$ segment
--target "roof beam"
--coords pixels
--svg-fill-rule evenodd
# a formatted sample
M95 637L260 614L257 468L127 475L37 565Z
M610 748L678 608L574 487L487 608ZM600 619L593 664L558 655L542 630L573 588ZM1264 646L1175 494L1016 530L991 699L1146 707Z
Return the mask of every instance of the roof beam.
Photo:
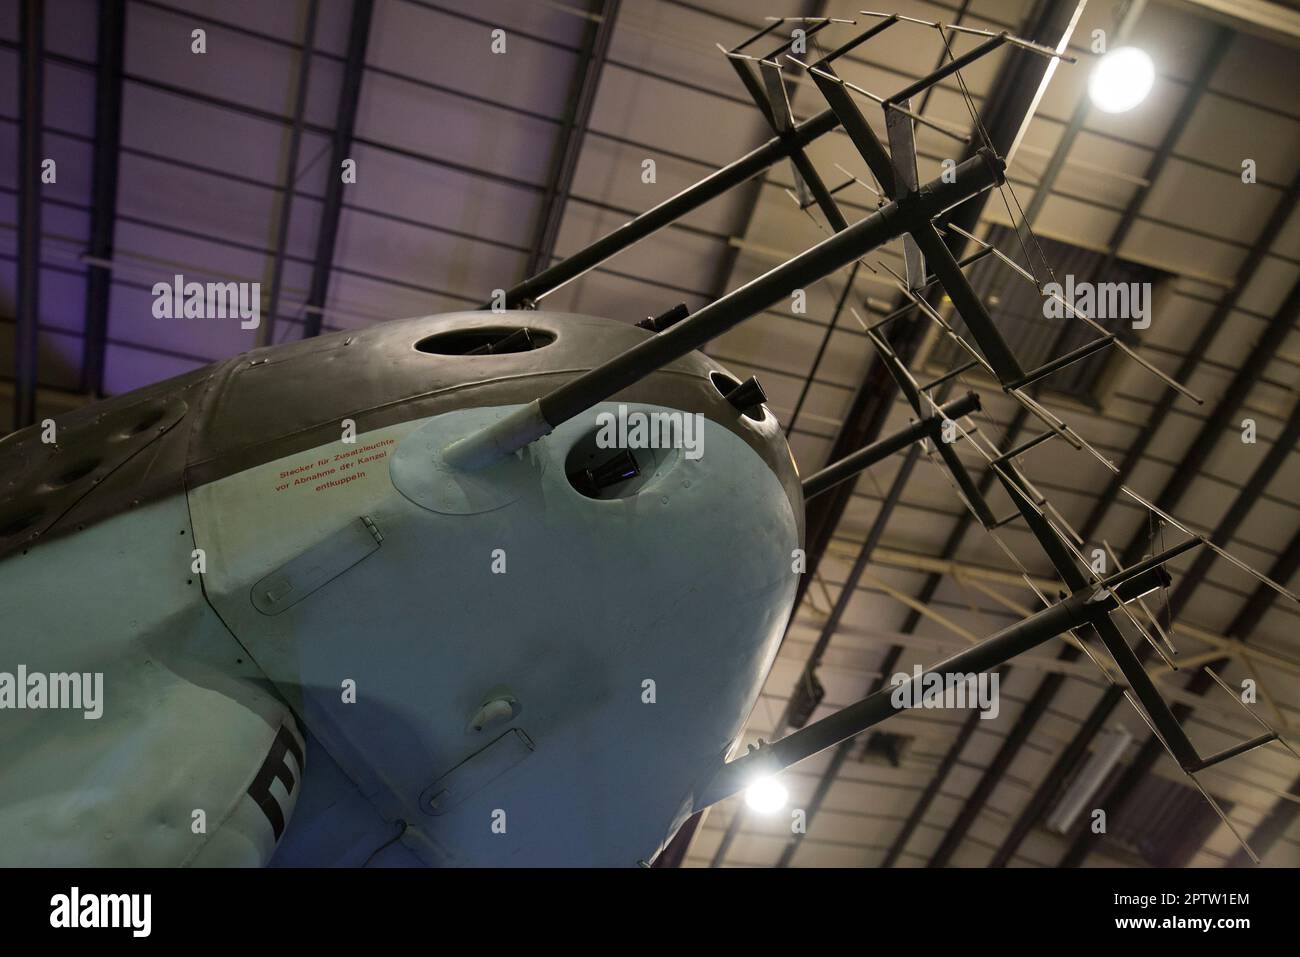
M1004 865L1056 795L1057 788L1087 751L1088 746L1123 698L1123 688L1114 685L1108 688L1047 776L1040 784L993 860L996 866ZM1238 407L1244 392L1234 380L1214 411L1192 443L1192 448L1166 487L1166 491L1182 483L1178 476L1205 459L1191 456L1197 449L1202 457L1214 441L1206 441L1205 436L1221 439L1228 415ZM1297 282L1245 362L1238 376L1253 380L1262 364L1270 358L1279 329L1288 332L1300 306L1300 282ZM1170 598L1170 614L1176 616L1192 592L1182 587L1189 581L1185 579ZM1144 544L1144 536L1140 531L1132 539L1125 555L1140 554ZM1142 641L1136 654L1141 662L1146 662L1152 646ZM1239 507L1248 508L1255 499L1248 500L1240 494L1231 511ZM1253 479L1270 477L1261 467ZM1227 412L1221 414L1222 407L1227 407Z
M1080 98L1068 123L1052 152L1035 188L1034 194L1023 212L1024 222L1032 227L1051 193L1062 169L1069 161L1068 156L1091 111L1091 98L1085 95ZM1124 45L1133 28L1145 10L1147 0L1131 0L1125 6L1116 26L1111 46L1117 48Z
M365 57L373 11L373 0L353 0L348 45L331 149L331 165L326 178L326 191L323 203L308 297L304 309L303 339L320 335L342 207L343 186L341 169L351 150L357 110L365 65Z
M41 156L43 109L44 0L23 0L20 15L21 48L19 67L19 100L20 104L18 174L19 185L18 232L18 278L16 306L14 430L21 429L35 423L39 344L39 293L41 214Z
M990 141L1001 154L1008 151L1020 135L1027 121L1027 115L1037 101L1039 87L1051 63L1022 50L1011 51L1001 67L986 101L989 105L986 127ZM1031 12L1024 29L1025 39L1053 45L1071 28L1077 4L1040 1ZM946 761L941 763L934 777L893 843L886 857L887 864L896 861L929 804L926 794L936 793L953 765ZM894 345L895 350L906 363L919 343L922 327L914 314L895 324L895 335L905 337ZM958 208L950 219L954 225L968 232L975 230L984 202L977 199ZM960 546L973 519L969 511L959 518L942 551L942 558L951 559ZM917 600L923 604L929 602L942 582L943 575L933 573L922 587ZM981 477L977 489L981 498L989 491L995 478L995 471L989 468ZM920 622L921 615L913 609L900 630L909 635ZM948 230L947 243L951 249L966 242L956 230ZM941 390L939 401L946 396L954 383L948 382ZM876 366L881 364L877 359L868 371L868 384ZM853 413L858 411L860 393L855 397ZM1024 414L1022 409L1017 412L1017 421L1024 423ZM809 570L813 568L811 543L809 549ZM959 736L958 745L963 745L969 735ZM840 503L840 515L847 504L847 497ZM806 522L811 531L813 518L810 513ZM826 532L827 540L834 527L833 523ZM892 394L886 394L886 399L892 402Z
M303 41L300 49L293 119L286 165L285 185L278 213L277 234L273 259L269 294L266 312L256 332L255 343L259 348L273 344L275 322L279 312L284 261L295 190L306 102L308 92L319 3L315 0L309 0L305 18Z
M720 867L740 830L745 817L745 805L737 806L736 812L728 822L727 827L710 863L710 867ZM763 178L755 178L752 184L745 189L749 191L740 202L745 211L740 218L741 226L737 234L743 237L748 232L763 194ZM740 253L740 246L732 242L724 252L714 283L715 299L724 294L735 270L737 257ZM853 283L858 273L858 265L856 259L849 274L849 280L836 305L835 312L818 353L818 362L822 356L822 352L826 351L826 347L836 323L840 318L840 314L853 291ZM831 221L836 223L838 229L846 225L833 200L823 184L818 197L824 212L834 211L830 215L840 217ZM805 6L805 16L810 18L826 16L828 0L810 0ZM787 431L794 426L793 420L798 414L813 382L813 373L809 373ZM830 781L836 778L833 770L823 778L814 797L815 805L820 805ZM782 853L777 866L787 866L798 846L796 838ZM837 768L842 762L841 752L851 744L846 741L836 751L835 758L832 758L832 768ZM764 97L759 90L759 95L755 96L755 103L763 114L767 117L767 111L763 110ZM805 582L813 577L813 568L809 568L800 580L800 589L805 588ZM846 487L851 490L855 482L845 482L844 486L832 493L839 497ZM750 74L743 69L737 71L743 83ZM777 139L790 140L789 132L777 133ZM798 607L802 598L802 589L794 599L794 607ZM827 459L827 463L836 462L843 456L832 455ZM788 708L779 721L784 724L788 714ZM698 827L699 812L691 819ZM790 92L785 92L788 105L792 99ZM815 808L809 811L809 817L815 813ZM796 177L801 176L797 168ZM785 82L777 77L777 82ZM822 496L829 499L830 494ZM833 111L825 111L833 115ZM794 156L793 150L789 155ZM768 121L773 122L768 116Z
M1228 541L1264 488L1274 476L1300 437L1300 404L1296 405L1285 429L1242 489L1213 535L1213 540L1222 545ZM1124 773L1101 799L1114 814L1121 811L1164 750L1160 740L1151 734ZM1261 582L1227 629L1228 637L1247 642L1255 626L1276 592ZM1169 604L1171 616L1178 613L1206 575L1216 556L1212 550L1203 549L1174 592ZM1078 867L1097 844L1096 836L1086 827L1079 832L1060 862L1060 866ZM1269 577L1277 581L1286 581L1294 574L1300 561L1300 549L1289 549L1270 566ZM1185 690L1192 695L1203 696L1214 683L1208 671L1204 667L1192 675ZM1173 714L1181 725L1195 710L1188 704L1180 702L1173 706ZM1224 655L1206 667L1219 670L1230 660ZM1300 299L1300 283L1296 284L1292 297Z
M1279 799L1274 807L1252 832L1247 841L1262 861L1277 842L1284 836L1291 825L1300 814L1300 803L1283 799ZM1238 867L1251 863L1243 848L1239 848L1225 866ZM1289 794L1300 798L1300 777L1297 777L1289 789Z
M980 724L981 712L977 709L972 709L965 719L956 738L951 745L891 845L881 866L890 867L895 865L941 789L943 783L956 765L960 755ZM1004 679L1011 669L1005 665L997 671L999 682Z
M859 270L856 259L820 347L813 369L805 383L786 433L788 435L810 389L815 372L841 313L853 291L853 285ZM796 162L795 179L812 172L819 204L834 229L841 230L847 225L830 195L805 158L802 164ZM810 819L815 814L852 745L852 741L845 741L837 748L830 767L819 783L807 813ZM745 810L743 805L737 809L727 827L711 861L711 867L720 867L743 822ZM739 246L732 243L724 253L715 281L715 298L725 293L739 253ZM762 195L763 180L756 178L742 201L745 210L739 235L747 233ZM811 0L806 4L805 17L820 18L826 15L828 0ZM854 567L859 576L878 537L870 535ZM800 835L796 835L783 851L777 866L788 866L797 848ZM839 497L852 489L855 483L846 482L821 498ZM903 473L910 472L918 449L913 445L903 467ZM766 98L762 90L752 91L761 113ZM779 721L778 734L784 731L789 713L788 704ZM801 590L812 575L811 566L799 581ZM845 587L840 596L845 599L855 591L854 585ZM743 83L751 76L746 69L739 69L738 73ZM778 131L778 139L790 140L788 132ZM815 653L809 660L806 671L815 667ZM833 454L827 460L828 464L844 458ZM795 604L796 609L803 595L801 591L796 595ZM883 532L884 521L878 521L878 526ZM786 92L787 106L792 94ZM792 161L800 154L791 152ZM769 123L775 122L775 117L769 116ZM901 486L896 480L895 484L901 493ZM861 448L868 443L863 443L853 448ZM698 813L693 819L698 823ZM823 546L829 544L829 536Z
M1268 222L1239 268L1233 288L1220 301L1202 328L1174 377L1183 380L1192 372L1253 278L1274 242L1300 203L1300 175L1297 175L1286 194L1280 198ZM993 866L1005 866L1055 795L1058 783L1086 750L1086 746L1109 714L1108 702L1103 698L1080 730L1076 740L1082 747L1067 746L1037 789L993 859ZM1118 487L1125 483L1172 407L1174 395L1167 391L1152 412L1148 423L1133 441L1116 474L1081 528L1079 533L1088 541L1100 525L1107 508L1121 493Z
M1041 681L1026 707L1018 717L994 762L986 769L949 832L929 862L929 866L945 866L1018 752L1050 705L1063 682L1049 675ZM1171 156L1178 139L1204 93L1231 40L1231 31L1223 30L1218 33L1202 64L1196 80L1188 90L1142 177L1153 185ZM1099 278L1106 274L1134 224L1150 190L1150 185L1136 191L1109 237L1106 257L1096 272ZM1086 542L1090 539L1105 509L1120 493L1116 483L1114 490L1100 499L1080 533ZM1018 440L1029 416L1022 406L1016 412L1006 431L1005 444L1013 444ZM1131 11L1122 16L1117 32L1126 36L1135 25L1137 15ZM1177 394L1171 388L1162 392L1161 405L1167 415ZM1059 653L1060 660L1073 662L1081 652L1068 644ZM1081 127L1087 112L1086 93L1072 120ZM1063 327L1049 353L1057 352L1068 334L1070 327ZM1041 185L1029 207L1035 216L1041 205ZM1131 451L1125 455L1125 466L1130 472L1139 459ZM1057 157L1048 165L1058 167ZM1189 370L1180 370L1179 379ZM965 526L958 530L964 538ZM1198 361L1201 354L1193 353Z
M1182 543L1124 571L1068 594L1056 603L1002 629L913 677L906 683L914 694L930 690L935 679L944 675L989 672L1004 665L1009 660L1088 622L1102 623L1105 615L1169 580L1162 566L1188 548ZM751 748L747 754L726 763L696 795L695 807L708 807L744 789L754 773L774 774L898 715L897 688L884 688L766 746Z
M1011 148L1037 96L1038 87L1051 61L1020 49L1009 51L997 74L986 102L989 106L983 119L992 145L1001 156ZM877 439L892 406L896 388L885 362L878 356L871 362L827 457L832 462ZM796 607L802 599L853 492L851 485L836 490L811 503L806 510L806 535L807 573L801 577L796 597ZM1039 0L1027 19L1024 37L1034 41L1055 44L1069 27L1076 4L1054 0ZM891 324L888 343L905 365L911 361L928 325L914 309ZM987 194L971 199L954 210L949 220L967 232L974 229L987 199ZM958 252L966 241L950 229L947 244ZM980 141L976 136L963 158L973 154ZM938 302L944 290L931 291L932 302Z
M543 199L537 230L525 271L525 278L534 275L550 265L579 158L584 137L589 122L620 6L620 0L602 0L587 29L584 41L581 65L577 73L568 111L560 130L549 184Z
M1280 198L1263 230L1238 269L1232 289L1222 297L1202 327L1174 375L1180 381L1185 381L1194 371L1232 311L1237 305L1259 267L1300 202L1300 174L1296 175L1287 192ZM1109 506L1118 496L1171 410L1176 397L1172 391L1166 390L1150 413L1148 423L1132 441L1121 464L1080 529L1080 533L1087 541L1100 525ZM1249 388L1253 381L1238 374L1230 388L1239 400ZM1161 497L1175 487L1172 481L1189 482L1193 476L1185 476L1180 468Z
M765 177L756 177L741 190L742 196L739 204L744 211L738 216L736 236L742 239L748 232L762 196ZM736 244L730 242L722 254L712 287L713 299L719 298L726 293L741 248ZM829 0L805 0L802 15L807 18L824 17ZM788 134L781 134L776 139L786 140L790 138ZM832 455L827 461L834 461L838 456ZM760 101L759 110L763 112ZM811 576L805 574L804 580ZM788 94L792 103L792 94ZM793 150L786 155L793 155Z
M1196 7L1211 19L1229 24L1250 33L1293 46L1300 46L1300 12L1269 0L1181 0L1182 5Z
M86 282L81 390L91 396L102 397L112 274L111 266L116 216L117 185L121 123L126 12L125 0L104 0L99 9L95 121L89 244Z
M823 654L840 625L843 614L856 591L862 575L871 560L895 505L900 498L919 459L921 449L919 444L913 444L909 449L897 474L839 593L831 613L823 624L817 641L803 669L803 675L811 679L820 663ZM819 810L840 769L851 753L855 739L850 738L838 744L829 765L823 774L805 811L807 820L811 820ZM874 694L881 689L902 651L901 646L895 646L887 655L887 664L869 686L868 695ZM795 834L784 849L777 863L778 867L788 867L806 832ZM774 728L773 738L783 736L789 722L791 706L794 699L793 693Z
M1285 833L1300 811L1300 804L1280 798L1270 813L1256 827L1247 840L1262 860L1280 837ZM1253 631L1277 596L1274 590L1261 583L1238 615L1233 626L1247 634ZM1300 569L1300 531L1297 531L1273 567L1274 580L1286 584ZM1244 849L1239 848L1227 866L1245 866L1249 861ZM1300 777L1296 777L1289 790L1290 795L1300 796Z
M788 440L792 433L813 384L827 348L836 329L840 318L850 296L853 292L861 265L860 261L855 261L850 270L845 286L836 301L836 305L818 348L808 374L804 379L799 395L785 428L785 434Z
M989 97L1002 108L995 108L988 124L990 140L999 152L1008 152L1027 123L1046 69L1034 73L1034 58L1021 55L1010 59L1003 67L994 85L1002 93ZM839 434L830 457L833 462L844 456L838 449L857 441L859 446L869 444L869 439L846 439L851 429L874 438L879 432L892 402L893 377L883 357L877 357L854 401L854 406ZM916 459L911 453L896 478L855 563L837 609L856 586L856 578L864 569L901 493ZM1070 6L1042 3L1030 21L1030 31L1034 38L1057 39L1069 29L1072 20ZM842 487L834 497L838 499L826 513L817 540L809 533L810 572L825 550L852 488ZM852 739L839 744L810 804L809 816L815 813L852 748ZM964 203L952 220L966 223L972 229L982 209L982 201ZM839 619L834 612L826 624L806 670L815 669L818 649L824 648ZM777 866L788 866L800 842L797 835L784 849ZM910 317L913 324L910 343L894 345L902 355L910 355L918 340L915 317ZM889 651L883 673L893 667L902 651L901 645ZM912 829L905 826L905 833L895 845L886 862L892 862ZM924 796L918 810L913 813L912 827L929 803ZM955 759L973 727L959 741L949 755ZM920 618L914 612L904 630L910 632ZM878 369L882 371L883 385L875 385L872 373ZM992 477L991 471L986 477L986 485L975 498L980 499ZM800 588L805 591L811 575L804 575ZM870 691L877 691L882 681L878 677ZM936 791L942 774L931 783ZM832 499L829 492L820 499ZM850 284L841 300L849 294ZM964 3L958 19L966 8ZM953 234L950 243L958 238Z

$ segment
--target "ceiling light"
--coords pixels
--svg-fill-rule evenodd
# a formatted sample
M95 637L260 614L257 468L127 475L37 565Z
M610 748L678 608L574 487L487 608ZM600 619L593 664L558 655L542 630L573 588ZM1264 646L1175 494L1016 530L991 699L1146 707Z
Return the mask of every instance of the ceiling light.
M1132 735L1121 727L1101 731L1092 752L1082 770L1074 778L1045 821L1047 828L1060 834L1068 833L1081 811L1091 803L1107 777L1118 763L1132 739Z
M788 791L779 781L771 777L765 777L757 780L748 787L745 793L745 800L747 805L751 810L764 814L769 814L778 811L784 807L788 799Z
M1096 64L1089 78L1088 88L1091 101L1100 110L1107 113L1121 113L1132 109L1145 99L1152 87L1155 73L1154 65L1150 57L1143 51L1135 47L1122 47L1108 53Z

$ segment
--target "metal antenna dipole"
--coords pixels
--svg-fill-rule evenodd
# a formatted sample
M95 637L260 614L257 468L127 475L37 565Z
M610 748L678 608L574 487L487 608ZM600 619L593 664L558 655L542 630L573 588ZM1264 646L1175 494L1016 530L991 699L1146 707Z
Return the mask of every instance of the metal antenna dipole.
M819 207L833 235L679 322L661 327L655 335L443 450L445 464L464 470L486 470L559 426L778 302L793 290L821 279L895 239L904 239L904 276L882 263L904 297L968 352L972 361L922 387L879 330L901 312L863 327L916 417L912 425L834 463L803 482L806 499L823 492L913 442L931 439L947 423L987 460L990 472L1016 506L1017 514L997 521L948 442L935 443L959 495L1012 561L1021 564L994 531L1014 518L1022 518L1067 589L1064 599L933 667L912 681L991 670L1024 651L1085 625L1093 627L1126 683L1125 697L1188 776L1281 738L1271 730L1202 759L1111 616L1117 610L1144 634L1145 628L1127 607L1141 596L1169 582L1164 563L1203 544L1294 599L1290 593L1122 485L1120 490L1189 536L1186 541L1104 579L1085 570L1079 535L1021 471L1015 460L1056 435L1118 472L1117 467L1026 391L1028 386L1105 349L1117 346L1170 386L1200 401L1066 302L1069 312L1096 329L1099 338L1030 370L1025 370L962 270L977 258L993 254L1046 295L1034 276L963 229L957 233L983 247L976 255L959 261L942 237L942 216L956 205L988 189L1006 185L1005 162L991 147L960 70L1008 44L1051 59L1073 61L1064 51L1080 14L1078 7L1063 40L1053 49L1008 35L862 10L881 21L809 66L786 54L786 60L806 69L831 108L803 124L796 124L777 57L792 46L787 42L762 58L742 52L786 21L780 18L725 54L776 136L766 145L506 293L507 306L526 306L650 233L784 157L794 165L798 206ZM724 766L696 804L698 810L739 791L755 773L771 773L848 739L898 712L894 690L882 691ZM832 64L836 59L901 22L937 29L949 57L939 68L889 97L879 97L839 78ZM984 147L934 182L918 185L913 123L935 126L910 109L910 98L954 76ZM980 408L975 393L943 406L930 393L936 386L981 368L1027 413L1045 422L1049 430L1003 452L960 420ZM838 125L842 127L881 188L879 209L850 226L829 191L803 150L809 141ZM975 343L967 342L919 292L935 282L942 287ZM880 141L851 95L865 96L883 108L889 149ZM983 36L984 41L960 57L951 53L947 31ZM843 21L817 17L808 36ZM1018 143L1033 112L1031 108L1015 138ZM1110 671L1088 653L1109 681Z
M986 671L1038 644L1086 624L1093 627L1128 686L1124 695L1187 776L1281 738L1266 725L1264 733L1209 757L1201 757L1109 614L1118 609L1145 635L1145 629L1126 605L1150 591L1169 580L1161 566L1184 551L1204 545L1222 553L1211 541L1185 528L1125 487L1124 491L1189 535L1188 541L1102 580L1079 569L1087 566L1076 546L1084 544L1056 509L1032 486L1012 460L1058 434L1114 471L1116 467L1077 433L1023 391L1026 387L1102 350L1123 343L1082 315L1101 337L1032 370L1023 369L930 217L907 231L904 248L906 277L880 263L895 279L902 294L969 353L973 360L962 369L982 368L1030 414L1043 420L1051 429L1007 452L985 451L961 425L956 429L988 459L990 468L1070 592L1065 599L932 668L921 678ZM910 18L864 12L883 21L811 66L786 57L809 72L882 189L898 205L907 206L915 195L915 144L910 123L918 119L908 108L909 97L954 74L969 106L976 131L989 142L960 73L962 67L1009 42L1056 60L1064 58L1065 40L1054 50L981 30L987 41L960 57L949 56L949 63L889 98L878 97L841 80L830 64L835 58L898 22L916 22L943 31L955 28ZM742 789L755 774L768 774L852 737L900 710L891 691L880 691L841 711L724 766L696 807L705 807ZM884 363L918 416L923 413L922 399L939 410L927 387L920 387L883 337L862 323ZM915 294L925 280L925 264L934 274L976 343L968 344L936 310ZM981 496L960 480L966 473L949 448L948 463L962 497L990 531L1008 520L993 521ZM884 107L890 149L886 151L848 92L867 96ZM746 83L768 120L780 112L777 96L762 103L756 82ZM1141 359L1142 366L1196 402L1197 398ZM832 228L843 234L834 211L818 196ZM1289 596L1286 590L1249 568L1250 572ZM1208 801L1223 816L1215 801L1202 789ZM1023 275L1008 258L993 252ZM774 65L762 63L769 75Z
M1085 587L1058 603L1012 625L909 679L917 691L910 699L918 702L930 676L987 672L1022 653L1072 629L1092 623L1094 618L1162 586L1168 579L1161 566L1175 551L1171 550L1104 581L1104 588ZM763 745L724 765L696 802L695 811L710 806L745 789L755 778L772 774L833 746L893 716L901 710L895 703L898 688L885 688L770 745Z

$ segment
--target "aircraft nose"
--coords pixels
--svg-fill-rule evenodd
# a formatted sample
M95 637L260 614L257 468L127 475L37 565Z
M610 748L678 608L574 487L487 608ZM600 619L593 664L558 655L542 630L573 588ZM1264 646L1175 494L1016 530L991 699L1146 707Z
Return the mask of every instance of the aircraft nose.
M462 735L465 718L451 706L468 692L506 684L523 706L516 723L537 746L500 780L513 796L511 819L535 842L538 859L588 847L593 860L633 860L658 844L681 811L714 775L752 710L788 620L799 578L791 557L801 543L802 496L781 428L763 402L745 402L739 411L705 374L666 374L568 419L542 438L485 470L459 472L437 459L437 450L516 411L520 405L468 409L435 418L405 438L391 460L396 489L420 510L404 509L388 540L411 547L410 577L423 582L431 566L448 586L437 599L437 693L418 692L438 712L429 727ZM439 817L439 833L453 832L470 858L502 853L475 824L502 800L487 791L475 798ZM580 781L582 797L558 815L548 799L557 781ZM616 800L624 812L616 817L598 813L602 800ZM500 561L498 575L485 565L490 552ZM453 555L484 557L467 565ZM361 563L361 575L382 573ZM726 394L744 384L732 377Z
M768 396L756 376L743 379L700 355L691 357L690 375L683 375L676 366L660 371L609 402L601 403L558 428L548 442L563 434L566 445L565 474L592 498L627 498L654 478L682 468L682 482L689 482L692 469L725 484L725 468L737 468L737 461L729 458L726 466L710 460L715 444L733 439L782 487L800 545L803 537L804 501L798 473L781 424L768 406ZM753 503L737 499L727 503L737 521L763 521Z

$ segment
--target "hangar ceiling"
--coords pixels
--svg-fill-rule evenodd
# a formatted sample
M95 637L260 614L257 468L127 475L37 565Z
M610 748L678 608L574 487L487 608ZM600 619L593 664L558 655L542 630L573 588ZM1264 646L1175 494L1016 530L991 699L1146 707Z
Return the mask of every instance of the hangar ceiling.
M736 45L771 15L862 18L855 3L800 0L781 10L742 0L375 0L46 2L41 155L57 161L57 181L41 186L36 418L160 380L255 347L268 328L274 342L477 305L551 260L562 258L765 141L772 135L715 44ZM1012 189L1061 272L1119 268L1158 277L1151 327L1134 334L1140 355L1205 398L1202 406L1176 396L1132 362L1101 362L1045 400L1126 473L1127 484L1286 584L1300 559L1297 284L1300 279L1300 60L1281 5L1269 24L1238 22L1189 2L1090 3L1074 36L1078 64L1057 70L1009 170ZM715 807L676 847L683 865L860 866L1240 863L1230 829L1179 814L1178 769L1148 748L1149 730L1125 703L1107 710L1107 684L1089 663L1063 657L1059 643L1013 661L995 721L927 710L898 716L875 735L784 772L793 805L808 810L807 834L791 835L788 819L742 812L739 798ZM976 528L937 466L899 454L862 477L840 505L819 515L826 544L743 740L774 736L821 635L819 715L854 701L881 679L944 655L1029 613L1038 599L996 543ZM828 461L838 436L908 423L906 403L871 388L875 351L851 313L885 315L897 297L888 273L856 268L807 289L807 311L768 311L713 342L707 351L739 375L759 377L805 475ZM819 216L798 207L785 163L654 235L546 298L544 306L633 322L683 302L694 310L824 237ZM1173 637L1185 662L1227 659L1225 680L1257 679L1261 714L1285 734L1300 721L1299 614L1228 562L1182 559L1156 607L1174 606ZM0 180L0 398L6 430L28 386L15 340L21 249L19 4L1 5ZM1202 780L1271 866L1300 864L1300 762L1273 746L1209 769ZM1058 443L1027 454L1026 472L1092 546L1140 556L1160 533L1095 460ZM1052 834L1039 823L1055 781L1101 740L1084 732L1117 728L1132 734L1106 800L1122 822L1105 841ZM1158 65L1153 94L1130 114L1081 111L1095 28L1114 35L1122 22ZM178 273L199 281L261 281L264 330L153 319L151 286ZM885 96L937 66L943 49L934 33L918 26L861 49L839 64L843 78ZM1185 669L1159 679L1198 746L1216 751L1256 732L1238 705ZM908 1L888 8L915 18L1032 35L1047 6L1026 0ZM851 220L875 208L859 156L838 129L808 149ZM984 119L1008 84L1016 53L1004 49L961 73ZM926 96L918 111L936 124L968 133L972 121L955 76ZM935 178L960 144L925 125L917 129L921 180ZM986 389L980 431L1006 449L1018 406ZM993 196L973 231L1017 253L1012 208ZM1025 531L1011 524L999 532L1049 595L1058 587ZM955 360L932 335L916 341L913 367L940 376ZM787 69L793 112L804 119L824 106L808 77ZM838 622L825 627L866 543L870 545ZM114 32L99 13L121 9L121 71L114 71ZM332 166L339 155L356 161L356 182L339 188ZM986 295L1000 324L1016 321L991 280ZM1029 323L1015 334L1046 349L1052 332ZM1258 442L1242 443L1244 418L1256 420ZM206 53L191 52L194 29L206 30ZM1257 182L1242 183L1242 161L1254 160ZM505 30L505 54L490 52L495 29ZM901 247L879 257L901 270Z

